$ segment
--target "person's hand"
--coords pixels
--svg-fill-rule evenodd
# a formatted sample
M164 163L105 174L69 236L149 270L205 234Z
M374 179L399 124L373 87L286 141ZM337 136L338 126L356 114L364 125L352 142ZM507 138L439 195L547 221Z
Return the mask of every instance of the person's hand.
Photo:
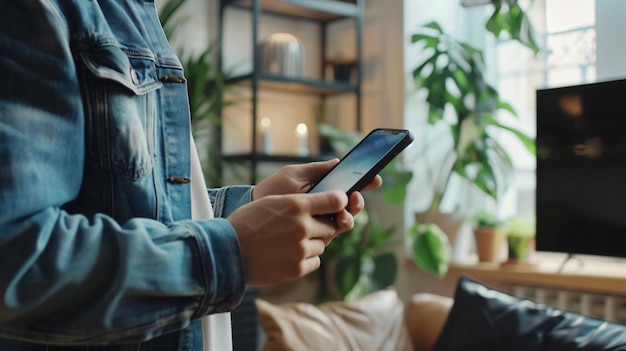
M344 211L348 204L348 197L341 190L315 194L295 194L275 196L265 196L238 209L227 218L236 231L245 267L247 284L260 286L280 283L301 277L320 268L320 256L329 242L338 234L353 227L353 218L349 213L334 221L313 216Z
M326 161L306 163L286 166L282 168L276 173L264 179L257 185L253 191L253 201L269 195L274 195L298 193L302 193L306 192L315 184L339 162L339 158ZM382 178L377 175L362 191L368 191L379 187L382 183Z
M253 201L260 199L266 196L273 195L300 193L305 193L338 163L338 158L323 162L312 162L304 164L285 166L276 173L263 180L254 188L252 196ZM348 203L346 207L347 213L343 210L336 213L336 218L338 222L346 221L346 215L357 215L364 207L364 201L360 192L353 192L350 196ZM362 191L368 191L382 186L382 179L378 174Z

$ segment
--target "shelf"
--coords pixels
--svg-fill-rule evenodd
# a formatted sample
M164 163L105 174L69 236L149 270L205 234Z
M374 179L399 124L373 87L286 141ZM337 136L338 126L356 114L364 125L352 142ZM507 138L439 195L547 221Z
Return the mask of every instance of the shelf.
M291 78L262 73L259 76L259 88L285 92L298 93L315 94L325 96L343 93L353 92L357 92L357 86L348 83L338 82L329 82L321 80ZM231 78L228 81L232 83L241 84L252 84L252 74L243 75Z
M358 63L356 59L328 59L325 61L326 65L333 66L343 65L350 66L354 66L356 67Z
M572 259L572 262L568 262L562 270L560 267L566 259L566 254L546 253L538 253L535 268L528 268L511 266L507 267L494 263L480 263L452 264L447 276L458 277L465 275L487 282L496 282L515 285L526 285L550 287L595 293L626 296L626 261L619 259L612 259L590 256L586 256Z
M322 161L329 160L333 158L338 157L333 155L320 155L302 156L298 155L278 154L259 154L246 153L242 154L223 155L222 158L226 161L232 161L237 162L250 161L254 158L258 161L268 162L285 163L301 163L317 161Z
M285 15L319 21L329 21L344 18L356 18L359 13L359 7L353 2L333 0L260 0L261 8L263 12ZM253 0L222 0L225 5L250 9L253 5Z
M246 21L250 17L251 26L252 60L250 69L227 79L227 82L241 89L244 97L249 98L251 119L250 131L258 127L260 108L281 108L276 103L271 106L263 105L264 99L268 97L284 99L303 106L311 100L316 100L321 104L328 98L343 103L355 103L355 130L361 130L361 107L362 103L360 67L362 60L362 38L364 11L364 0L219 0L220 10L219 47L231 44L223 42L225 16L240 15L245 12L245 16L234 16L240 20ZM277 20L297 26L305 19L313 27L320 30L318 41L309 43L319 48L320 61L322 65L320 73L303 77L288 77L261 69L261 47L257 44L262 24ZM256 149L258 138L253 134L244 137L248 139L252 147L223 156L223 161L231 163L240 162L250 167L250 180L253 185L258 179L259 171L265 164L298 163L327 160L338 156L328 154L305 156L294 154L298 150L282 149L286 154L263 154L263 149ZM327 40L342 40L327 33L334 30L334 21L343 19L354 28L356 53L353 58L328 59ZM348 63L350 70L350 79L334 79L328 76L332 68L344 68L337 66ZM342 78L347 75L344 69L336 75L333 69L333 77ZM313 124L314 114L307 114L303 117ZM223 69L223 53L221 50L219 65ZM276 97L264 92L277 92ZM341 99L343 94L347 95L348 99ZM302 99L296 93L307 98Z

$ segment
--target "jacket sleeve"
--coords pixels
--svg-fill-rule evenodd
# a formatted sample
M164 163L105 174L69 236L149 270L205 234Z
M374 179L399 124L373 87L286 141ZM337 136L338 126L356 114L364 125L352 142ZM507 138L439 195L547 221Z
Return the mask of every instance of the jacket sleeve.
M215 217L227 218L229 215L240 207L250 202L253 188L252 186L228 186L221 188L208 190L212 205Z
M237 240L233 229L225 219L176 222L167 226L154 220L137 218L122 224L102 214L89 217L65 212L62 207L77 195L81 185L84 156L84 115L70 44L67 23L50 1L25 0L0 4L0 184L0 336L48 343L74 344L118 343L145 340L188 325L193 319L209 313L226 311L238 305L244 291L244 275Z

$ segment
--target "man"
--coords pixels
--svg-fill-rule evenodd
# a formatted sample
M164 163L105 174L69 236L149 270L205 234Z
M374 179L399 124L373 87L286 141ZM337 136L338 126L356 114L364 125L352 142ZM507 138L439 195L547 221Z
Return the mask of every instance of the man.
M359 192L348 197L339 191L316 194L302 194L338 161L288 166L255 186L227 187L205 191L198 161L191 137L186 87L181 65L165 39L152 0L24 0L0 3L0 231L0 350L22 351L45 350L199 350L219 345L202 334L216 336L215 320L202 322L202 317L232 310L240 302L245 284L262 285L274 284L306 275L319 267L319 257L333 237L353 227L353 216L364 207ZM317 218L316 214L337 213L335 221ZM382 181L378 176L367 189L378 187Z

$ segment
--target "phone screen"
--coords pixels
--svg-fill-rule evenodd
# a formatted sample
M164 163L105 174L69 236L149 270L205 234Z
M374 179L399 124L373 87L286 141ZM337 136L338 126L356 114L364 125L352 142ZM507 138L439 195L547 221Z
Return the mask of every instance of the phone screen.
M353 149L317 184L309 191L311 193L332 190L342 190L347 193L371 170L401 142L406 137L407 133L400 131L375 130L364 139Z

